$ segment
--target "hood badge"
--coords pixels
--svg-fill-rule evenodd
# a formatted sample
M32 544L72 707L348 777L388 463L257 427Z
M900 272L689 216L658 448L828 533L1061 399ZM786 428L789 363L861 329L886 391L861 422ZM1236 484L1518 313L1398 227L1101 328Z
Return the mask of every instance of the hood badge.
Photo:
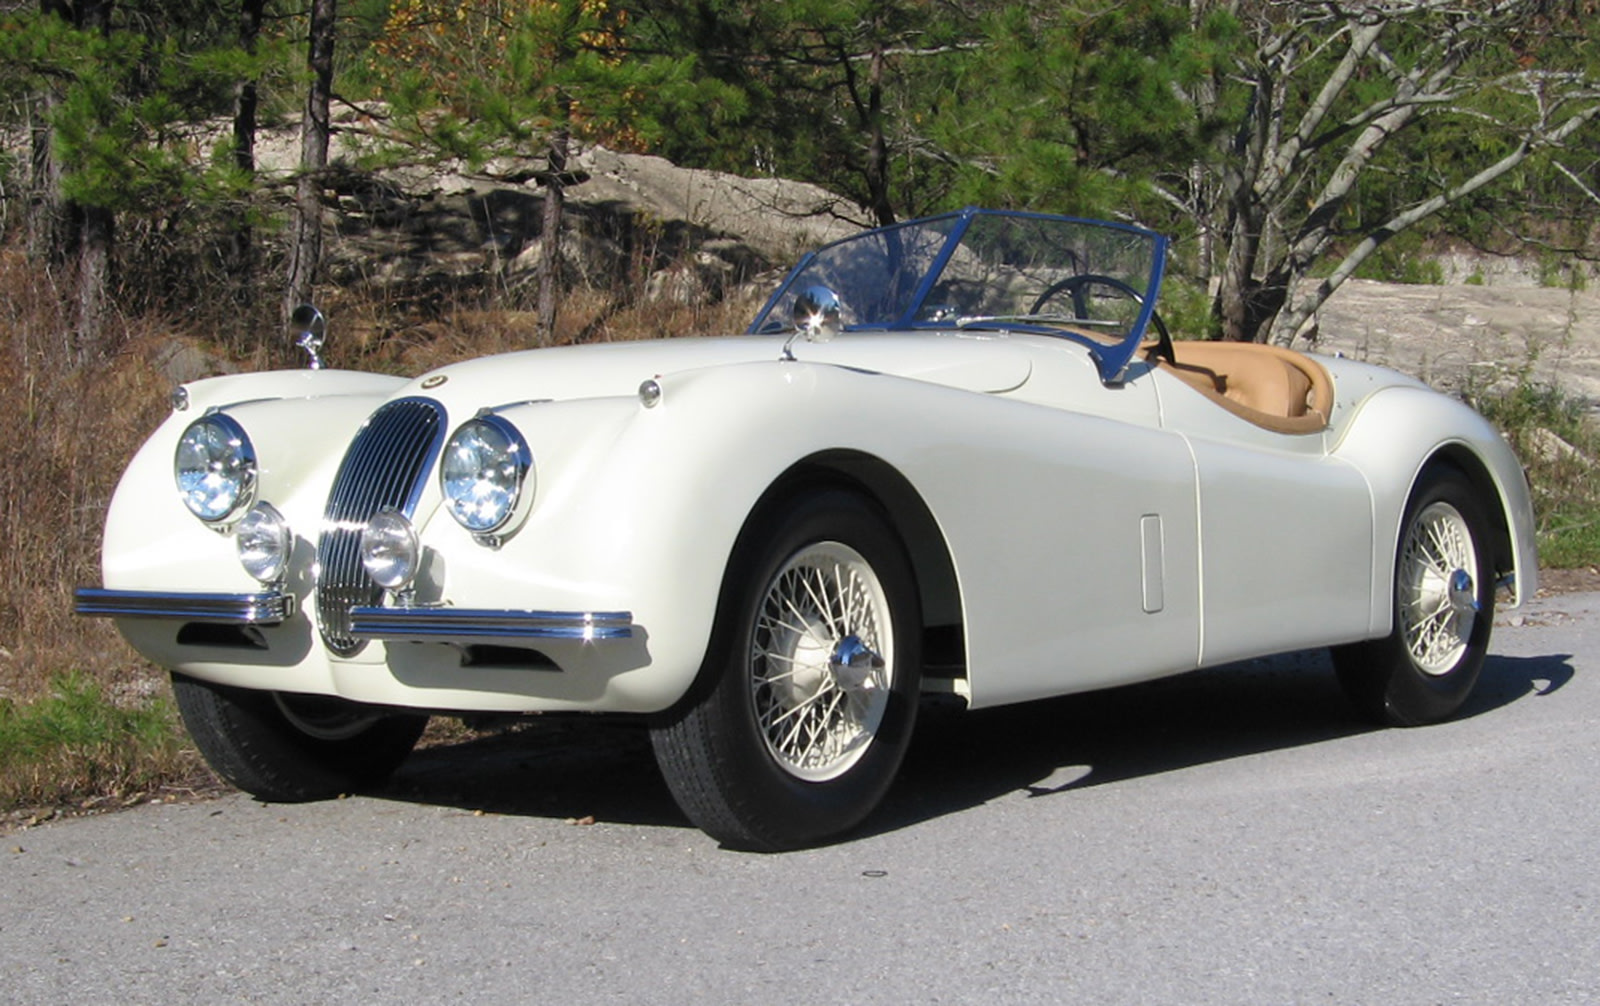
M424 389L431 389L439 387L447 382L449 376L442 374L436 374L423 380L420 386Z

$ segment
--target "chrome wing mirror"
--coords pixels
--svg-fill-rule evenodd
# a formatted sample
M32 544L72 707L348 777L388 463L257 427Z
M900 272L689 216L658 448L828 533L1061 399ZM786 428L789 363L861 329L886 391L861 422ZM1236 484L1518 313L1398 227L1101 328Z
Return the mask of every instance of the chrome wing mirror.
M308 354L310 369L319 370L323 367L319 352L323 344L326 327L326 320L322 313L312 305L302 304L292 312L288 328L290 336L295 339L296 345Z
M829 341L839 334L843 327L843 306L838 296L828 287L818 285L806 288L796 299L792 309L794 332L785 343L782 354L783 360L793 360L792 346L796 339L804 337L806 341L820 343Z

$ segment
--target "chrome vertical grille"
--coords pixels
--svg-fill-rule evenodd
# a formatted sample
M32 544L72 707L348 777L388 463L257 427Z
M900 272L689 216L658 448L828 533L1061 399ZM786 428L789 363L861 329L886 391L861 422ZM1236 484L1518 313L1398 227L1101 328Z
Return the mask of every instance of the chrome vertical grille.
M421 398L404 398L385 404L370 417L353 439L331 487L318 546L319 573L316 605L324 644L345 657L356 653L366 644L350 635L350 610L357 605L374 605L380 602L383 590L368 576L360 558L360 537L367 520L382 508L393 507L411 517L445 434L446 411L436 402Z

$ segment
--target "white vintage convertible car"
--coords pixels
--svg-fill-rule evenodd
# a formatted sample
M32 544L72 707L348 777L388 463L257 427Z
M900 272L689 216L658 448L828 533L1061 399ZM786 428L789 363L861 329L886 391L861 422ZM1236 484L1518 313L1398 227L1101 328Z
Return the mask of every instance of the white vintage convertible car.
M1155 310L1168 248L1160 234L1111 223L971 209L843 239L803 258L744 335L545 349L461 362L410 379L319 368L320 314L301 312L311 369L197 380L175 392L173 412L133 459L108 510L101 586L77 591L79 613L113 618L138 651L171 671L179 708L201 751L224 778L266 800L316 799L380 782L407 756L429 714L602 712L643 718L670 790L692 822L733 847L783 849L831 839L863 821L896 776L923 696L938 694L974 709L1134 682L1276 652L1328 646L1354 705L1383 723L1420 724L1452 715L1472 689L1485 657L1498 590L1515 606L1535 589L1537 570L1525 474L1500 436L1473 410L1389 369L1255 345L1170 340Z

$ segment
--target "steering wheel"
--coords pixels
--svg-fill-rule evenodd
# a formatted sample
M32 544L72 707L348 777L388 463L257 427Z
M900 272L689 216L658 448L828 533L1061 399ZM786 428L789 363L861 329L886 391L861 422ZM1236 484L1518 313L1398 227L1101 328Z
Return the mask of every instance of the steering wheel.
M1124 281L1106 275L1085 273L1069 277L1048 286L1035 300L1028 313L1036 315L1042 313L1041 309L1054 297L1065 293L1070 297L1073 307L1073 315L1076 319L1089 320L1092 316L1089 309L1089 298L1086 293L1092 286L1105 286L1142 305L1143 299L1141 293ZM1157 333L1157 353L1171 363L1176 363L1172 340L1166 326L1158 313L1152 312L1151 321Z

